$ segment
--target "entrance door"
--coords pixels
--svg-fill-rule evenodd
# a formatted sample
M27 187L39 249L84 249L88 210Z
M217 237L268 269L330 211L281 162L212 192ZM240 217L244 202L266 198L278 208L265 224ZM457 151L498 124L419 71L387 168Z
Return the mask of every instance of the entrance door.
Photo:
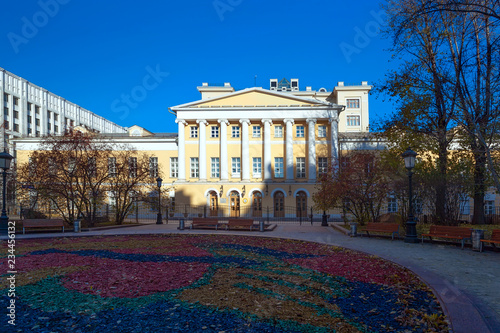
M274 196L274 217L284 217L284 196L283 192L276 192Z
M230 194L230 216L233 217L239 217L240 215L240 197L238 192L234 191L233 190Z
M262 195L260 192L254 191L252 197L252 204L253 214L251 214L255 217L261 217L262 215Z
M297 193L296 200L296 210L297 208L296 216L299 217L307 217L307 195L305 192L301 191Z
M218 196L216 192L212 191L211 193L210 191L210 196L209 200L210 204L210 216L218 216Z

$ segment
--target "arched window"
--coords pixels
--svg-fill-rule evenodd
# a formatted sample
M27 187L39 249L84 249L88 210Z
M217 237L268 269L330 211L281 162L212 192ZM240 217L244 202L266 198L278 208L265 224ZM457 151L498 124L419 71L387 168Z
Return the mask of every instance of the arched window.
M307 217L307 194L303 191L301 191L297 193L296 198L296 216L298 217L302 216L303 217Z
M218 216L218 196L216 192L215 191L211 191L209 194L209 200L210 216Z
M284 193L279 191L274 194L274 217L284 217L285 213L284 212Z
M262 195L260 192L256 191L252 193L252 216L257 217L261 217L262 215Z
M240 215L240 196L238 192L236 191L232 191L230 194L230 216L233 217L239 217Z

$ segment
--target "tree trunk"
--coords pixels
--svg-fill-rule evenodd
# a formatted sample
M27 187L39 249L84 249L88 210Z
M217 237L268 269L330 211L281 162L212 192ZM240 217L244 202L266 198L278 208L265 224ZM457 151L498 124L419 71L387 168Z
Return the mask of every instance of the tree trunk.
M473 224L484 224L485 220L484 209L484 197L486 190L485 182L486 174L486 156L484 152L475 152L474 155L475 164L474 173L474 205Z
M439 135L438 168L439 172L438 179L436 186L436 193L435 204L437 224L444 225L442 224L447 224L446 210L447 196L447 157L448 153L447 149L448 145L446 138L446 131L444 127Z

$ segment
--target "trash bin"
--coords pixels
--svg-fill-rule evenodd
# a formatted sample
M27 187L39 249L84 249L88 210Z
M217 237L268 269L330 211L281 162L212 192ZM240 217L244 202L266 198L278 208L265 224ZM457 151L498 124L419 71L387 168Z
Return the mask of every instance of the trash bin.
M179 225L178 229L180 230L184 230L184 219L180 219L179 221Z
M81 220L78 219L74 221L74 232L78 233L81 232Z
M350 222L350 236L353 237L357 237L357 224L359 223L355 222Z
M484 239L484 230L477 229L473 229L472 232L472 249L475 251L481 251L481 248L482 244L481 239Z
M264 230L264 222L265 221L261 220L259 222L259 230L260 232L264 232L265 228Z

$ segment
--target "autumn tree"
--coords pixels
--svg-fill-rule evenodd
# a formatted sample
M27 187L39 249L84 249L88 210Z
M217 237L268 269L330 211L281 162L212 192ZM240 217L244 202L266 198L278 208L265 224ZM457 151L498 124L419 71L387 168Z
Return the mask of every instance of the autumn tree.
M362 224L369 221L374 221L379 217L383 204L387 198L388 190L388 180L387 175L384 170L379 156L375 153L371 153L366 151L354 151L340 157L339 161L339 165L333 165L328 173L322 176L313 199L317 206L323 209L333 208L342 204L348 202L346 206L347 211L355 216L356 220Z
M381 90L397 98L399 102L395 119L388 122L384 128L389 129L397 128L408 134L423 133L434 140L430 146L437 155L437 168L441 174L436 186L436 214L440 220L446 219L446 203L451 201L447 198L448 164L448 151L452 142L460 142L461 146L471 151L474 159L474 222L481 223L484 219L484 195L486 190L487 166L493 177L498 189L500 189L497 173L492 162L491 151L498 140L500 91L498 83L499 70L497 65L500 60L498 49L498 20L490 19L498 9L498 2L489 0L471 2L465 1L391 0L385 6L390 19L386 31L394 45L392 51L404 60L401 68L390 73ZM457 132L465 135L456 136Z
M39 149L32 152L29 156L29 162L19 167L19 174L20 194L27 196L36 195L37 200L48 203L67 221L71 223L81 214L92 227L99 211L111 193L119 212L115 217L116 223L121 223L129 211L132 192L140 192L145 184L150 181L149 173L142 171L149 168L146 157L140 155L129 147L116 145L109 140L94 133L83 133L79 131L71 131L62 136L47 136L41 143ZM137 157L137 171L132 178L128 161ZM110 161L114 158L116 162L114 170L110 165Z

